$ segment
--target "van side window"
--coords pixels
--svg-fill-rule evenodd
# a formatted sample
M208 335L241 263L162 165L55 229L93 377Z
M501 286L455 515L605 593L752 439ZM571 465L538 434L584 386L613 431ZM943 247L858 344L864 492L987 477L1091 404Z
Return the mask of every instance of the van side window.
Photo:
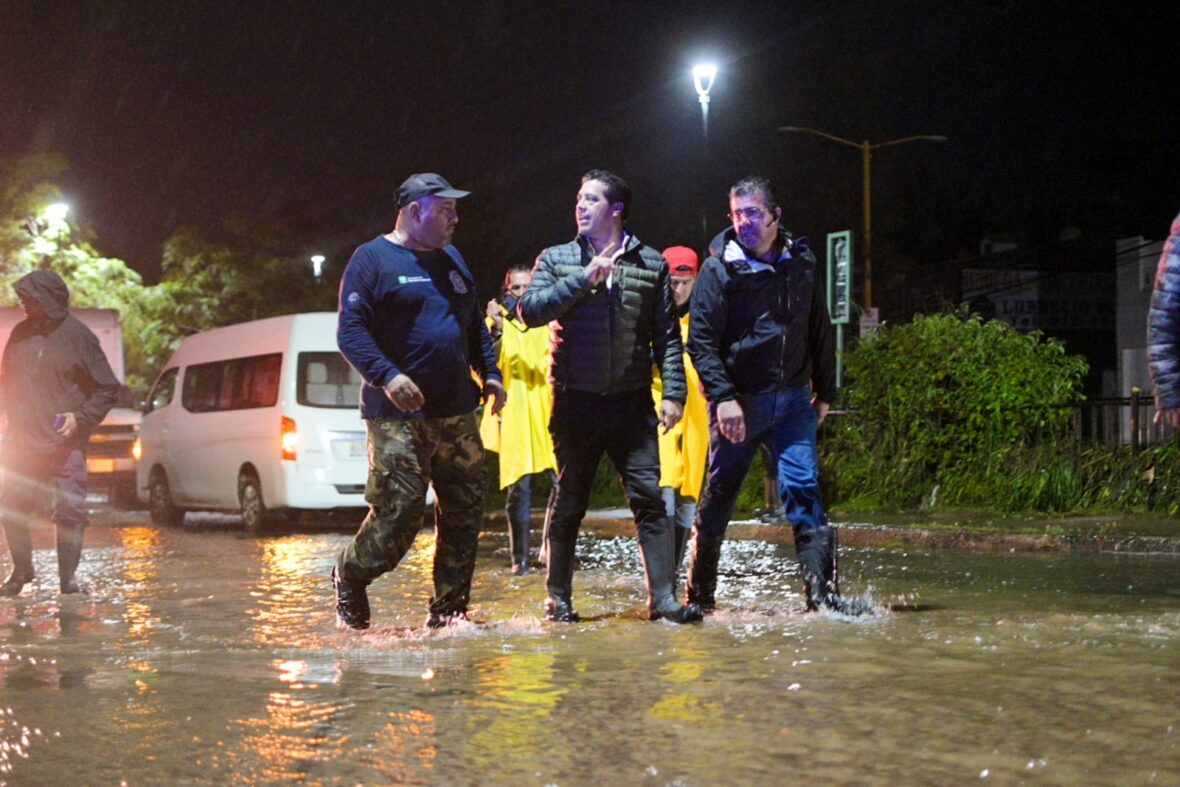
M302 405L316 407L342 409L352 409L358 407L360 397L361 377L347 362L339 352L303 352L297 356L297 402Z
M148 398L145 413L160 409L168 405L173 399L179 368L172 368L164 371L153 387Z
M194 365L187 368L182 395L182 405L191 412L206 412L271 407L277 403L282 354L276 353L265 355Z

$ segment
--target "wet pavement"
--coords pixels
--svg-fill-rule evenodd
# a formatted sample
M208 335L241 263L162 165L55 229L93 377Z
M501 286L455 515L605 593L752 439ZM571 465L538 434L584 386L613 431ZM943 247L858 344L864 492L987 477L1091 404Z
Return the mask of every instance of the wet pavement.
M431 552L431 535L424 531L400 568L371 586L374 629L361 633L336 628L328 571L348 532L311 528L247 537L230 517L201 516L182 529L155 528L140 514L104 516L91 530L80 578L93 590L88 598L59 597L49 526L38 531L37 579L18 599L0 599L0 783L158 783L721 784L775 783L800 778L846 783L1180 783L1180 565L1174 555L975 553L847 546L841 562L844 591L872 597L878 614L859 620L804 613L790 544L738 529L723 553L718 612L699 626L646 622L641 570L634 541L622 528L594 527L580 541L574 601L588 622L573 626L542 622L543 571L512 577L502 532L482 535L473 598L473 623L437 631L424 630Z

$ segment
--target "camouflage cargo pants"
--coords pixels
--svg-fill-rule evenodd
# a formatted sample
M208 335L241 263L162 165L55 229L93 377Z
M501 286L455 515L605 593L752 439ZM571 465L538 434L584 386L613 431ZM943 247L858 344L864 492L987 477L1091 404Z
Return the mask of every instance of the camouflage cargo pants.
M474 412L459 416L413 420L385 419L368 420L369 473L364 496L371 508L353 540L342 551L337 564L340 575L348 580L367 583L396 566L413 543L423 519L427 484L433 481L435 492L435 550L433 568L434 594L430 603L430 612L444 615L466 610L469 600L487 483L482 445Z

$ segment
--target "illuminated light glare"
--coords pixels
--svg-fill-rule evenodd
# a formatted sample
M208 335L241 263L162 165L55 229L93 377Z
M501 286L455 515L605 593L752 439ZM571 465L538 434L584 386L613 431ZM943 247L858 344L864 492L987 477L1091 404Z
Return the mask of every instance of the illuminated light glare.
M709 97L718 69L715 64L698 64L693 67L692 72L695 89L702 105L709 103Z
M281 459L293 461L297 458L298 437L295 420L282 415L280 424L281 446Z
M310 257L310 260L312 264L314 276L318 279L323 275L323 268L326 258L321 254L317 254Z
M69 204L62 202L57 202L49 205L45 208L43 215L47 221L57 223L64 222L69 212Z
M133 442L131 450L131 455L137 462L141 460L142 456L142 444L141 439L137 437Z

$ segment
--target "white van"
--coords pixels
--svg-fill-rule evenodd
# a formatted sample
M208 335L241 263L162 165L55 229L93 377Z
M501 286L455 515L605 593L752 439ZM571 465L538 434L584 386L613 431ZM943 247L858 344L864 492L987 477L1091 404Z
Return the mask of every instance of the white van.
M140 499L149 505L154 523L180 525L187 510L239 510L246 528L254 531L287 512L367 507L363 495L367 474L367 440L358 408L361 379L336 349L336 312L320 312L277 317L210 330L184 339L151 389L141 427L137 487Z

